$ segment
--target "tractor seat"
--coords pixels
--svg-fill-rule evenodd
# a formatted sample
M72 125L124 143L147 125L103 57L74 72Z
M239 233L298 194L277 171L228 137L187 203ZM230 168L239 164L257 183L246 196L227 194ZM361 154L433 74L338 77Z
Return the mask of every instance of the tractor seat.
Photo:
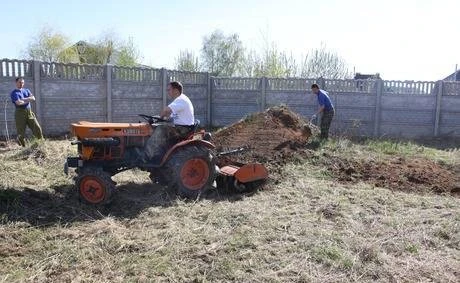
M190 131L189 132L188 137L184 138L187 139L193 139L194 136L198 129L200 124L200 120L196 119L195 120L195 121L193 125L189 126Z

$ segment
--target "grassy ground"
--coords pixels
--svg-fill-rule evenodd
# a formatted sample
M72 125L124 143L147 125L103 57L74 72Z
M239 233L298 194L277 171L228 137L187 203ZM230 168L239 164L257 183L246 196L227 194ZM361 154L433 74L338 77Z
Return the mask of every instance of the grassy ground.
M355 158L384 158L388 156L422 156L449 166L459 166L460 154L458 150L438 150L409 143L397 143L382 141L368 141L357 144L341 138L319 146L311 159L300 158L284 167L264 189L249 195L223 195L215 193L206 199L194 202L186 202L175 198L171 192L151 184L145 172L125 172L116 177L119 189L112 204L105 207L92 207L81 204L72 188L72 180L62 173L63 158L74 151L67 141L50 141L24 149L14 148L0 152L0 281L7 282L31 281L50 282L111 282L188 281L207 282L228 281L261 282L346 282L351 281L410 282L417 281L458 282L460 275L460 198L449 195L405 193L374 187L366 183L346 184L337 183L320 162L324 153L332 153Z

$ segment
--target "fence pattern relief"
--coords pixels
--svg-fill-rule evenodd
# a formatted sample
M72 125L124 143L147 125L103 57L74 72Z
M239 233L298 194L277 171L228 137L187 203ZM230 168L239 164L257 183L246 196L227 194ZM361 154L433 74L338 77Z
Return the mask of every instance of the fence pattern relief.
M20 76L25 77L31 77L32 75L31 62L23 60L14 60L2 59L4 60L0 60L0 77L16 77Z

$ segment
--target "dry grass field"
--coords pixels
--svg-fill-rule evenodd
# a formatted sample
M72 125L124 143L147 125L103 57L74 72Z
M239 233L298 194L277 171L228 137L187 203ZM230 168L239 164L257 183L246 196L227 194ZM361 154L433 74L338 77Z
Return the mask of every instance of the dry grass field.
M228 281L247 282L418 282L458 282L460 277L460 201L459 197L460 151L453 147L441 150L406 142L374 141L355 142L339 138L311 148L301 149L281 166L271 167L271 179L257 191L244 194L225 193L215 189L196 201L179 200L174 193L151 183L146 172L130 171L115 176L118 190L111 204L100 207L90 206L80 202L71 178L63 174L62 168L65 157L76 152L67 140L49 140L23 149L13 145L0 147L0 282L218 282ZM423 174L442 181L423 179ZM374 171L381 170L383 178Z

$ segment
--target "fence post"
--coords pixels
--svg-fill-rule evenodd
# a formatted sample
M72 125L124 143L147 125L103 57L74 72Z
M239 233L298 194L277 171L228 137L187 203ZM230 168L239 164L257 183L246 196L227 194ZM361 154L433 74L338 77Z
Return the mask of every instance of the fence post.
M163 108L167 106L167 83L168 85L167 70L164 68L162 68L161 71L161 86L162 94Z
M381 100L383 89L383 82L381 79L377 79L376 84L376 97L375 104L374 123L374 131L373 133L374 137L378 137L380 133L381 113Z
M107 64L106 67L106 86L107 106L107 120L108 122L112 122L112 76L113 66L109 64Z
M36 113L39 122L43 129L44 129L44 124L45 122L43 118L42 100L41 89L41 78L40 69L41 61L38 61L34 60L33 63L33 70L32 75L34 83L33 82L34 89L34 93L33 93L36 99L35 101Z
M267 81L267 77L262 77L261 80L261 103L260 107L261 107L260 111L263 112L265 110L266 106L266 93Z
M332 95L331 93L332 105L333 103L335 113L334 114L334 119L336 119L331 125L332 133L334 134L338 134L339 132L338 125L340 122L341 121L337 119L341 116L337 115L337 113L340 113L339 99L339 94L337 93L333 93Z
M211 77L209 72L206 73L207 89L207 127L210 128L212 127L212 77Z
M436 95L436 108L434 126L434 135L436 138L439 134L439 129L441 110L442 97L444 85L442 80L437 82L439 86Z

